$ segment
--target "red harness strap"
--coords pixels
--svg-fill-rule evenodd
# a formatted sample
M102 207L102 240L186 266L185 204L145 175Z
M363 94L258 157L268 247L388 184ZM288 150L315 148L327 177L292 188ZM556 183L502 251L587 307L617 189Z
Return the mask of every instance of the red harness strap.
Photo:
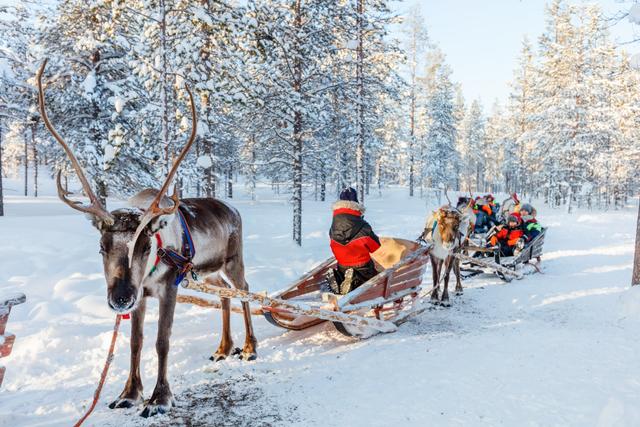
M156 253L156 258L154 264L152 268L151 273L156 269L161 260L161 258L157 250ZM159 233L155 234L158 249L163 247L163 245L161 237Z

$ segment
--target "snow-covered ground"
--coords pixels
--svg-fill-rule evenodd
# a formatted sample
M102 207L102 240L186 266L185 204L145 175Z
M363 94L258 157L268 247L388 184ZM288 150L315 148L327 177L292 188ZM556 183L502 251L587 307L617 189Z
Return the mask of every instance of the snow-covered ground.
M106 405L120 393L127 375L129 334L127 323L118 341L116 356L98 407L86 425L202 425L257 426L278 425L347 426L430 425L499 426L640 426L640 363L640 289L630 289L636 208L613 212L581 212L571 215L539 207L541 221L549 227L544 258L545 272L506 285L497 278L486 276L465 281L466 293L453 301L453 307L429 310L391 334L360 341L343 337L327 325L300 332L288 332L273 327L261 318L254 318L259 344L259 359L251 364L232 359L215 365L207 359L217 347L221 325L218 312L189 306L178 306L173 333L168 374L179 405L168 415L145 420L137 416L141 408L112 411ZM75 422L89 405L106 353L115 316L107 308L97 233L83 216L69 209L52 196L25 198L9 193L5 217L0 219L0 293L25 292L29 301L13 310L8 329L18 336L12 356L0 361L8 369L0 394L0 426L67 426ZM243 216L248 280L253 290L276 291L328 256L327 230L330 222L330 203L304 201L303 248L295 247L290 238L290 207L282 197L273 197L268 189L260 189L260 201L232 200ZM409 200L404 189L391 189L369 199L367 217L379 234L415 238L423 226L427 208L420 199ZM156 360L154 341L158 308L154 300L149 306L142 371L146 398L155 384ZM240 344L243 338L242 318L232 315L233 339ZM53 194L45 185L44 194Z

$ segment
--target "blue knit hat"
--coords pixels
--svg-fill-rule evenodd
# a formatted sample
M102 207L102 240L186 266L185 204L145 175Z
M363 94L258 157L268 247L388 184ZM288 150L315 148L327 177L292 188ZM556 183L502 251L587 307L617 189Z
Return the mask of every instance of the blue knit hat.
M342 190L339 197L340 200L350 201L358 203L357 191L353 188L349 187Z

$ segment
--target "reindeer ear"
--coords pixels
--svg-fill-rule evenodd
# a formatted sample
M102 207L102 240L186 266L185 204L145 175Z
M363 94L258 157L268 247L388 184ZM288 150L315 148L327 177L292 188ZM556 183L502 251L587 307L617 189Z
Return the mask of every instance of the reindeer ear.
M100 218L94 215L87 215L87 216L91 221L92 225L101 233L103 233L108 227L108 225Z

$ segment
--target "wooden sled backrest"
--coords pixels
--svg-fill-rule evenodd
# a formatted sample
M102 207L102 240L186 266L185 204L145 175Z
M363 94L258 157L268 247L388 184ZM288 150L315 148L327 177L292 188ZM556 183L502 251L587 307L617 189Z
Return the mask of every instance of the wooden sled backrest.
M533 239L518 256L514 259L513 264L519 264L541 256L542 255L545 236L547 228L543 228L540 234Z
M402 259L398 264L382 272L341 299L339 304L341 307L352 304L357 304L361 302L373 300L377 298L386 299L395 292L419 286L421 282L429 257L430 247L421 246L416 244L417 248Z
M419 248L419 244L413 241L398 238L386 237L381 237L380 240L381 246L378 250L371 254L373 261L384 269L389 269L395 265L406 256Z

